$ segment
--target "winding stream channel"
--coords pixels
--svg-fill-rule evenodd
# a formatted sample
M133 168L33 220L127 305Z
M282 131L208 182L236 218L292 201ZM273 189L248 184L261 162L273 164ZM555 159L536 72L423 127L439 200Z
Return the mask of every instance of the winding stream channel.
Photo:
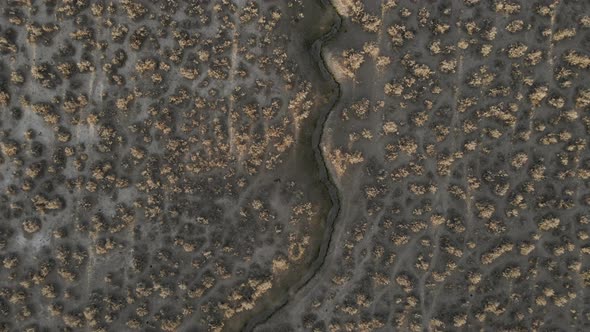
M308 270L301 279L289 287L287 297L273 308L256 316L247 323L243 331L253 331L259 326L267 322L277 313L293 300L300 291L318 274L325 262L332 239L335 222L340 212L340 197L336 184L331 176L326 164L326 158L322 150L321 145L326 123L329 116L340 100L341 94L341 88L339 83L327 67L322 51L324 44L333 38L339 32L342 23L342 19L333 6L330 0L320 0L322 5L327 11L333 10L335 14L335 21L329 31L314 42L311 47L310 51L314 61L316 62L324 79L334 85L334 96L330 106L324 109L319 116L312 137L312 147L319 170L320 180L326 188L329 194L331 203L331 207L327 216L323 238L316 257Z

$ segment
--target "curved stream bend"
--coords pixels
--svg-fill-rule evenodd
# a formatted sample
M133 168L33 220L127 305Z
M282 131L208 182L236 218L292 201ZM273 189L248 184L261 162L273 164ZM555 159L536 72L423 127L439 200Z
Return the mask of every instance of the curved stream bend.
M335 85L335 93L336 95L329 108L326 108L318 117L317 124L312 136L312 147L319 170L320 180L326 188L329 194L332 205L328 214L325 225L324 237L321 244L316 257L309 269L302 278L290 287L287 298L276 307L267 312L255 317L248 322L242 331L252 331L260 325L266 322L289 303L301 289L305 287L316 275L324 264L332 238L334 225L336 219L340 211L340 200L338 190L328 170L325 157L321 147L321 143L326 123L329 115L335 107L340 99L341 95L341 89L339 83L328 69L325 62L322 52L323 45L337 34L340 29L342 23L342 19L332 4L330 0L320 0L323 5L328 11L330 7L335 12L336 20L329 31L314 42L311 47L312 57L317 63L323 77Z

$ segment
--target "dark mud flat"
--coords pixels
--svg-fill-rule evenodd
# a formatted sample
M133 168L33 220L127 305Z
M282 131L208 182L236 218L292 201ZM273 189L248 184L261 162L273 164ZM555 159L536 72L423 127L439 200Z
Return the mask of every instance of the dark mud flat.
M330 196L331 206L326 218L322 232L317 232L317 238L321 241L317 249L315 257L310 265L304 273L300 276L299 280L294 280L288 287L288 291L287 295L283 300L276 303L265 312L258 315L251 320L245 327L244 331L251 331L273 318L273 315L279 312L293 300L299 291L312 281L324 264L332 238L334 223L336 222L340 209L340 199L339 194L327 167L324 153L321 144L326 122L330 113L335 107L340 97L340 89L339 85L327 68L322 53L322 48L325 43L333 38L339 31L341 24L340 17L330 8L331 4L327 0L321 2L323 11L334 17L334 22L329 31L314 42L309 50L311 55L316 62L324 80L333 82L334 87L333 100L318 116L316 127L313 132L311 145L319 170L320 180L327 190Z
M590 152L590 3L580 0L359 1L157 0L0 0L0 331L584 331L590 329Z

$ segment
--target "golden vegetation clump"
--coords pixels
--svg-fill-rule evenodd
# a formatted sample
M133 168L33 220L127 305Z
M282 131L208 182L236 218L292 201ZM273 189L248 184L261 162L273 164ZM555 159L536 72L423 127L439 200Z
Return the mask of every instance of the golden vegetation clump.
M357 0L334 0L333 4L340 15L342 15L348 18L353 22L357 24L365 31L373 33L377 32L380 28L382 23L380 18L370 13L366 12L363 1ZM382 5L387 8L391 8L395 6L395 1L390 1Z
M586 69L590 67L590 56L588 55L582 54L574 50L568 52L564 54L564 59L569 65L577 67L582 69Z
M354 165L360 163L364 161L364 159L361 152L354 152L352 153L348 152L344 152L340 149L336 149L331 151L328 157L328 159L334 168L335 171L338 176L341 177L345 174L347 170L350 165Z
M353 49L350 49L343 51L337 64L337 75L345 77L349 79L355 79L356 73L360 68L365 61L365 57L362 52L358 52Z

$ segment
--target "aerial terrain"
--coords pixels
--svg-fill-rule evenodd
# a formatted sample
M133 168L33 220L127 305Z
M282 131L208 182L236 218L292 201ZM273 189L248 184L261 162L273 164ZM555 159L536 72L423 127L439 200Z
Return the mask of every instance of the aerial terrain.
M590 68L590 1L579 0L0 0L0 331L262 331L590 331Z

